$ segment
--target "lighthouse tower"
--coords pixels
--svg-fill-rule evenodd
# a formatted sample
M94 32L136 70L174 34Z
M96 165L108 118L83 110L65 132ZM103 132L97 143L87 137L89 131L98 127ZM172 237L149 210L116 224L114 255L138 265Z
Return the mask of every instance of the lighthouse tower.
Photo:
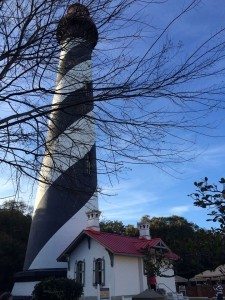
M49 127L46 145L46 151L43 161L29 238L24 266L24 271L17 274L13 292L13 296L27 296L31 295L33 288L37 282L47 277L60 277L66 274L66 263L60 263L56 260L59 255L86 226L87 218L86 212L90 210L98 210L98 204L96 192L97 182L95 136L94 127L92 116L93 105L91 56L98 39L98 32L87 8L79 3L69 6L67 13L60 21L57 30L57 39L61 46L60 60L57 77L56 90L53 100L52 112L48 126Z

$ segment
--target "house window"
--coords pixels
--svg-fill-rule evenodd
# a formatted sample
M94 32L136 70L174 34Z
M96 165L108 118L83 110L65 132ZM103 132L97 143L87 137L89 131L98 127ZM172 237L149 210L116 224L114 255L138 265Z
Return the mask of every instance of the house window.
M76 275L75 277L77 282L83 285L84 285L85 281L85 262L83 261L78 261L76 264Z
M105 284L105 260L102 258L97 258L99 259L94 259L93 264L93 285L99 285L97 284L104 286Z

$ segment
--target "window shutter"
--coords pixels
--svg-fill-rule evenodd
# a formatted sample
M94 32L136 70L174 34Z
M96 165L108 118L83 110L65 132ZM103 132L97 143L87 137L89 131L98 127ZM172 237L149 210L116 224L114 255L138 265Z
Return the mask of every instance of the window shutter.
M96 285L96 260L94 257L93 264L93 285Z
M85 260L84 258L82 266L83 278L83 286L85 286L85 275L86 277L85 270Z
M143 274L146 275L147 275L146 264L146 262L144 258L142 259L143 267Z
M101 278L102 286L106 285L105 284L105 260L106 259L102 258L101 263L101 272L102 280Z
M75 263L74 274L74 279L77 280L77 259Z
M68 271L70 271L70 255L69 257L68 255L67 260Z

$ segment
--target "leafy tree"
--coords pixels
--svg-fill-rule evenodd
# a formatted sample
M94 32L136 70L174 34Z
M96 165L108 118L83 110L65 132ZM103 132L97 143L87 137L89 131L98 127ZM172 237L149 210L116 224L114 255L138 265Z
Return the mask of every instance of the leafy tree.
M13 278L14 274L22 269L24 260L31 221L31 217L28 213L25 216L24 211L27 211L25 203L19 202L16 206L14 200L3 203L0 208L0 271L0 291L11 290L13 283Z
M1 209L17 211L22 213L24 215L31 215L33 208L34 207L29 206L25 203L23 201L9 200L7 201L5 201L0 207Z
M193 242L196 226L188 221L182 217L176 216L169 217L165 217L153 218L149 220L151 225L150 227L151 233L152 238L159 237L177 254L182 258L174 264L175 272L180 275L186 277L191 277L199 272L200 267L195 265L195 258L192 258L192 253L195 253L193 246Z
M134 237L139 235L139 233L138 229L133 226L134 225L129 224L125 226L122 221L114 220L102 220L100 223L100 227L101 231L112 233L123 234L123 235L132 236Z
M133 237L137 237L139 234L139 230L132 225L128 224L129 225L125 226L125 235Z
M42 281L36 285L33 292L33 296L35 300L75 300L79 298L82 295L83 291L83 286L75 281L70 279L64 278L51 278Z
M148 277L156 276L165 277L173 277L174 275L167 275L166 276L165 271L170 270L173 263L172 261L166 258L165 259L165 255L166 251L162 252L161 249L143 249L142 252L144 255L144 263L145 273L147 276Z
M172 217L160 218L151 218L151 233L152 237L159 237L177 254L182 258L174 264L175 272L179 275L188 278L190 278L199 273L207 269L214 270L219 265L224 263L225 255L223 250L225 246L225 241L222 235L212 230L207 230L200 228L195 224L186 220L185 218L177 216L170 216Z
M224 235L217 231L213 230L209 230L199 229L196 233L194 242L197 255L197 258L200 263L201 266L203 266L204 270L209 269L209 270L213 270L217 267L225 262L225 251L224 253L225 246L225 242Z
M210 184L207 177L205 177L204 180L198 182L194 182L195 188L196 186L196 191L188 196L191 196L194 200L194 205L199 207L206 208L212 210L207 214L211 217L207 221L219 222L220 226L220 230L224 232L225 234L225 178L221 178L219 181L221 187L217 187L219 186L215 184Z
M113 221L109 220L104 220L100 222L100 228L101 230L106 232L113 233L124 234L125 230L125 227L123 223L121 222L123 221L116 221L118 220Z

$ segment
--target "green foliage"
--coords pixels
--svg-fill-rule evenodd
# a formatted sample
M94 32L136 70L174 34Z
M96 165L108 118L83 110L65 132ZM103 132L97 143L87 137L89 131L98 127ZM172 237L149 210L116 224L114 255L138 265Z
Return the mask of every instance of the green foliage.
M116 221L108 220L104 220L100 222L100 227L101 231L112 233L123 234L123 235L132 236L134 237L139 235L138 229L136 228L132 225L128 225L126 226L120 221L114 220Z
M185 218L177 216L173 216L165 218L153 218L151 221L151 233L152 237L159 237L177 254L182 258L174 264L176 274L177 274L186 278L190 278L203 271L208 269L213 270L221 264L224 264L225 258L225 254L224 250L225 244L224 236L220 233L212 230L205 230L192 223L187 221Z
M22 201L10 200L9 201L5 201L0 207L1 209L8 210L8 211L11 210L20 212L24 215L31 215L33 208Z
M163 252L159 250L153 249L143 249L142 252L144 255L144 261L145 273L147 276L148 277L156 276L167 277L171 277L166 275L165 276L164 272L169 269L171 269L172 262L170 260L166 259L165 258L165 253L166 251Z
M56 278L52 278L44 280L36 285L33 292L33 296L35 300L73 300L77 299L81 296L83 292L83 288L81 284L78 283L73 280L65 278L61 278L55 279Z
M125 231L125 227L121 221L116 221L106 220L102 220L104 221L100 222L100 228L101 230L106 232L113 233L123 234Z
M135 237L139 236L139 232L137 228L136 228L132 225L129 225L125 226L125 235L133 237Z
M224 233L225 233L225 178L220 178L219 182L222 188L220 188L215 184L210 184L208 183L208 179L206 176L203 181L195 182L194 183L195 188L196 188L195 192L189 195L190 196L194 199L194 205L203 208L211 209L210 213L207 214L211 217L207 221L219 222L220 226L220 230Z
M24 210L21 211L21 207L25 208L25 204L21 205L15 205L15 201L6 201L0 208L0 271L0 291L11 290L13 283L13 277L15 273L22 270L23 266L26 249L29 233L31 221L31 215L24 215Z

